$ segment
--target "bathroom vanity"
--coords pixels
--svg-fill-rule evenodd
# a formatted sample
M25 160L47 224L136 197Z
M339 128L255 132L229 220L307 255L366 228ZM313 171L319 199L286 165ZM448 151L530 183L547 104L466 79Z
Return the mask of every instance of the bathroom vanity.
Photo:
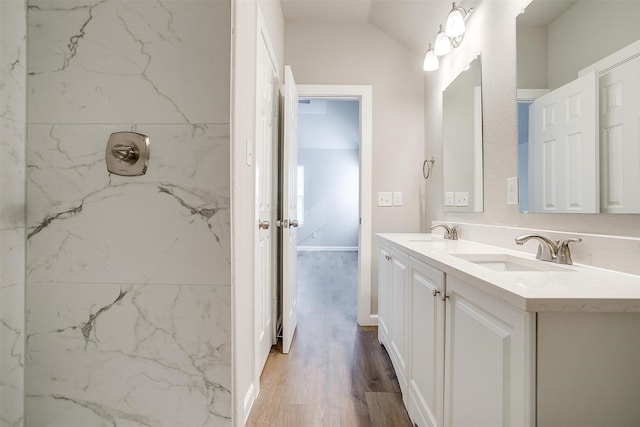
M446 240L434 234L379 234L378 273L379 340L386 348L392 361L410 417L419 426L558 426L623 426L640 425L640 276L577 265L560 265L535 259L533 244L531 256L507 249L461 240Z

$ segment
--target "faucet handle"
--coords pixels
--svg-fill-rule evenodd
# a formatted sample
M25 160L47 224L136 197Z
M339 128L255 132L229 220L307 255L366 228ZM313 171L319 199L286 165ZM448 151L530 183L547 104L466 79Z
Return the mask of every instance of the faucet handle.
M451 236L451 240L458 240L458 226L456 225L454 225L450 227L451 229L451 233L450 231Z
M569 243L578 243L583 240L580 238L568 238L558 245L558 252L556 258L553 260L557 263L570 265L573 264L569 247Z

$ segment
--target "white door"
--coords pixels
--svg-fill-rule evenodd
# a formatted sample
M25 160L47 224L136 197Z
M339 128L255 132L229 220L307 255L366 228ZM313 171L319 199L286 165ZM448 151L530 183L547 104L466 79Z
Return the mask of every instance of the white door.
M296 274L297 252L297 152L297 116L298 94L291 68L286 65L284 80L283 140L282 171L283 176L282 195L282 219L280 223L282 231L282 263L283 269L282 280L283 334L283 353L289 353L297 323L297 281Z
M273 257L274 253L273 246L275 242L274 234L275 222L273 199L274 142L277 134L277 104L278 106L276 69L269 50L269 44L264 26L259 26L258 33L256 87L256 147L255 166L256 188L256 221L255 300L255 337L256 341L255 356L257 384L271 347L275 329L274 312L272 304L273 275L275 271Z
M602 193L601 204L602 212L613 213L635 213L640 212L640 192L637 187L640 180L640 56L618 66L600 77L601 103L601 153Z
M534 212L599 213L599 186L598 101L597 78L594 71L535 100L530 110L529 167L530 200L529 209Z

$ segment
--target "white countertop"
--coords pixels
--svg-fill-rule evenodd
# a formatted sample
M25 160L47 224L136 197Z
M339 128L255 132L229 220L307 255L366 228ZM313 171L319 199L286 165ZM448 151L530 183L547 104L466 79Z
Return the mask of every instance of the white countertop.
M533 312L569 312L573 311L592 312L640 312L640 276L576 264L567 266L558 271L495 271L454 256L456 254L507 254L543 263L544 261L535 260L536 244L532 242L528 243L532 252L529 257L518 251L462 240L444 240L440 235L420 233L382 233L376 235L380 239L399 247L411 256L465 282L522 310Z

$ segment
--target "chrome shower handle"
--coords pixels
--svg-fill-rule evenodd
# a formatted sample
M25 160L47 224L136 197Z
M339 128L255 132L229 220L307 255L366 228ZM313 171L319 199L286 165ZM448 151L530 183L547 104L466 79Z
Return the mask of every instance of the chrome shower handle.
M123 144L117 144L112 147L111 152L113 157L119 160L127 163L132 164L136 163L139 157L139 151L134 144L129 145Z

